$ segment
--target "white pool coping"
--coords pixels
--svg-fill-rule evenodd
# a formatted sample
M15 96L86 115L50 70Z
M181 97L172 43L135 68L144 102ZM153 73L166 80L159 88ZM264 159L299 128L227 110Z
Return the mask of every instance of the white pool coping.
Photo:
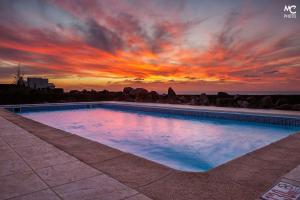
M152 103L130 102L110 101L96 101L92 102L79 102L57 103L51 103L31 104L27 104L5 105L0 105L0 108L10 108L27 107L46 106L69 105L83 105L88 104L86 105L101 104L112 104L125 105L138 106L149 107L166 108L181 109L185 109L203 111L212 111L232 113L239 113L252 114L280 116L284 116L300 118L300 111L288 111L284 110L266 109L262 109L240 108L226 107L208 106L186 105L178 104L174 104Z

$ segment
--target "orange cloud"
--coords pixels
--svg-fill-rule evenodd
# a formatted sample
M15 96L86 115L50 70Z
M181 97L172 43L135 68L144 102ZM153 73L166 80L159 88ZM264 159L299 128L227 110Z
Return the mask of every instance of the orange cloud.
M294 83L300 83L299 70L300 66L299 50L299 36L291 32L272 36L267 32L251 35L244 30L252 16L234 12L229 14L220 28L211 34L211 39L206 47L194 47L186 42L193 29L200 26L210 19L205 17L194 20L183 20L177 17L167 20L163 18L145 18L145 25L139 17L143 18L143 14L131 15L124 11L112 16L106 11L100 12L106 6L96 1L83 2L76 4L69 1L49 1L46 6L53 5L58 6L59 10L51 11L65 13L60 24L54 24L52 17L46 20L49 28L42 28L36 25L21 24L17 15L12 25L0 20L0 58L3 74L0 79L7 81L7 73L13 73L14 69L8 70L3 68L8 63L15 63L10 66L22 63L26 75L36 75L50 77L58 86L70 89L81 88L98 88L119 89L125 85L140 86L155 90L161 90L171 85L181 92L212 91L225 90L254 90L259 87L264 90L283 89L297 90ZM129 11L130 7L122 3L122 9ZM152 6L147 4L146 9Z

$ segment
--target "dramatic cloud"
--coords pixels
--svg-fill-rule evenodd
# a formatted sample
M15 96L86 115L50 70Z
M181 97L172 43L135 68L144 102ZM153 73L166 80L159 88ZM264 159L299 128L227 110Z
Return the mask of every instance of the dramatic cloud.
M178 0L153 1L135 0L131 1L101 0L84 1L50 0L46 1L32 0L25 1L19 0L1 0L0 7L0 82L12 82L13 74L20 62L25 76L41 76L48 77L59 86L69 89L80 88L109 89L118 90L127 85L135 87L145 87L149 89L163 91L170 85L182 93L216 91L222 90L229 91L239 91L260 90L299 91L300 77L300 34L299 19L283 19L283 4L269 0L262 2L256 0L238 4L234 1L221 2L214 4L207 0L199 1L188 0L184 1Z

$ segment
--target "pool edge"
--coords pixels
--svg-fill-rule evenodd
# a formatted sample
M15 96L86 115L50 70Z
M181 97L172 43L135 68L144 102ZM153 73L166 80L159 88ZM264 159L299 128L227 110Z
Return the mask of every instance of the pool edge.
M187 115L199 118L206 118L221 119L242 121L251 122L280 125L287 126L300 126L300 112L294 111L268 110L247 109L237 108L214 107L192 106L187 105L167 104L145 103L119 102L109 101L102 101L98 102L83 102L61 103L30 104L10 105L0 105L0 109L1 107L14 112L39 111L45 111L53 109L57 110L78 109L88 109L101 107L114 108L125 109L131 111L139 111L159 113L174 114L183 116Z

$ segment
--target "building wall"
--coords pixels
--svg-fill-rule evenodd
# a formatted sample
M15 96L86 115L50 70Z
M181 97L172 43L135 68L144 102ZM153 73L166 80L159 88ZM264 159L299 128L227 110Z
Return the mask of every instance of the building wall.
M34 89L47 89L48 87L48 79L38 78L28 78L27 81L28 87Z

